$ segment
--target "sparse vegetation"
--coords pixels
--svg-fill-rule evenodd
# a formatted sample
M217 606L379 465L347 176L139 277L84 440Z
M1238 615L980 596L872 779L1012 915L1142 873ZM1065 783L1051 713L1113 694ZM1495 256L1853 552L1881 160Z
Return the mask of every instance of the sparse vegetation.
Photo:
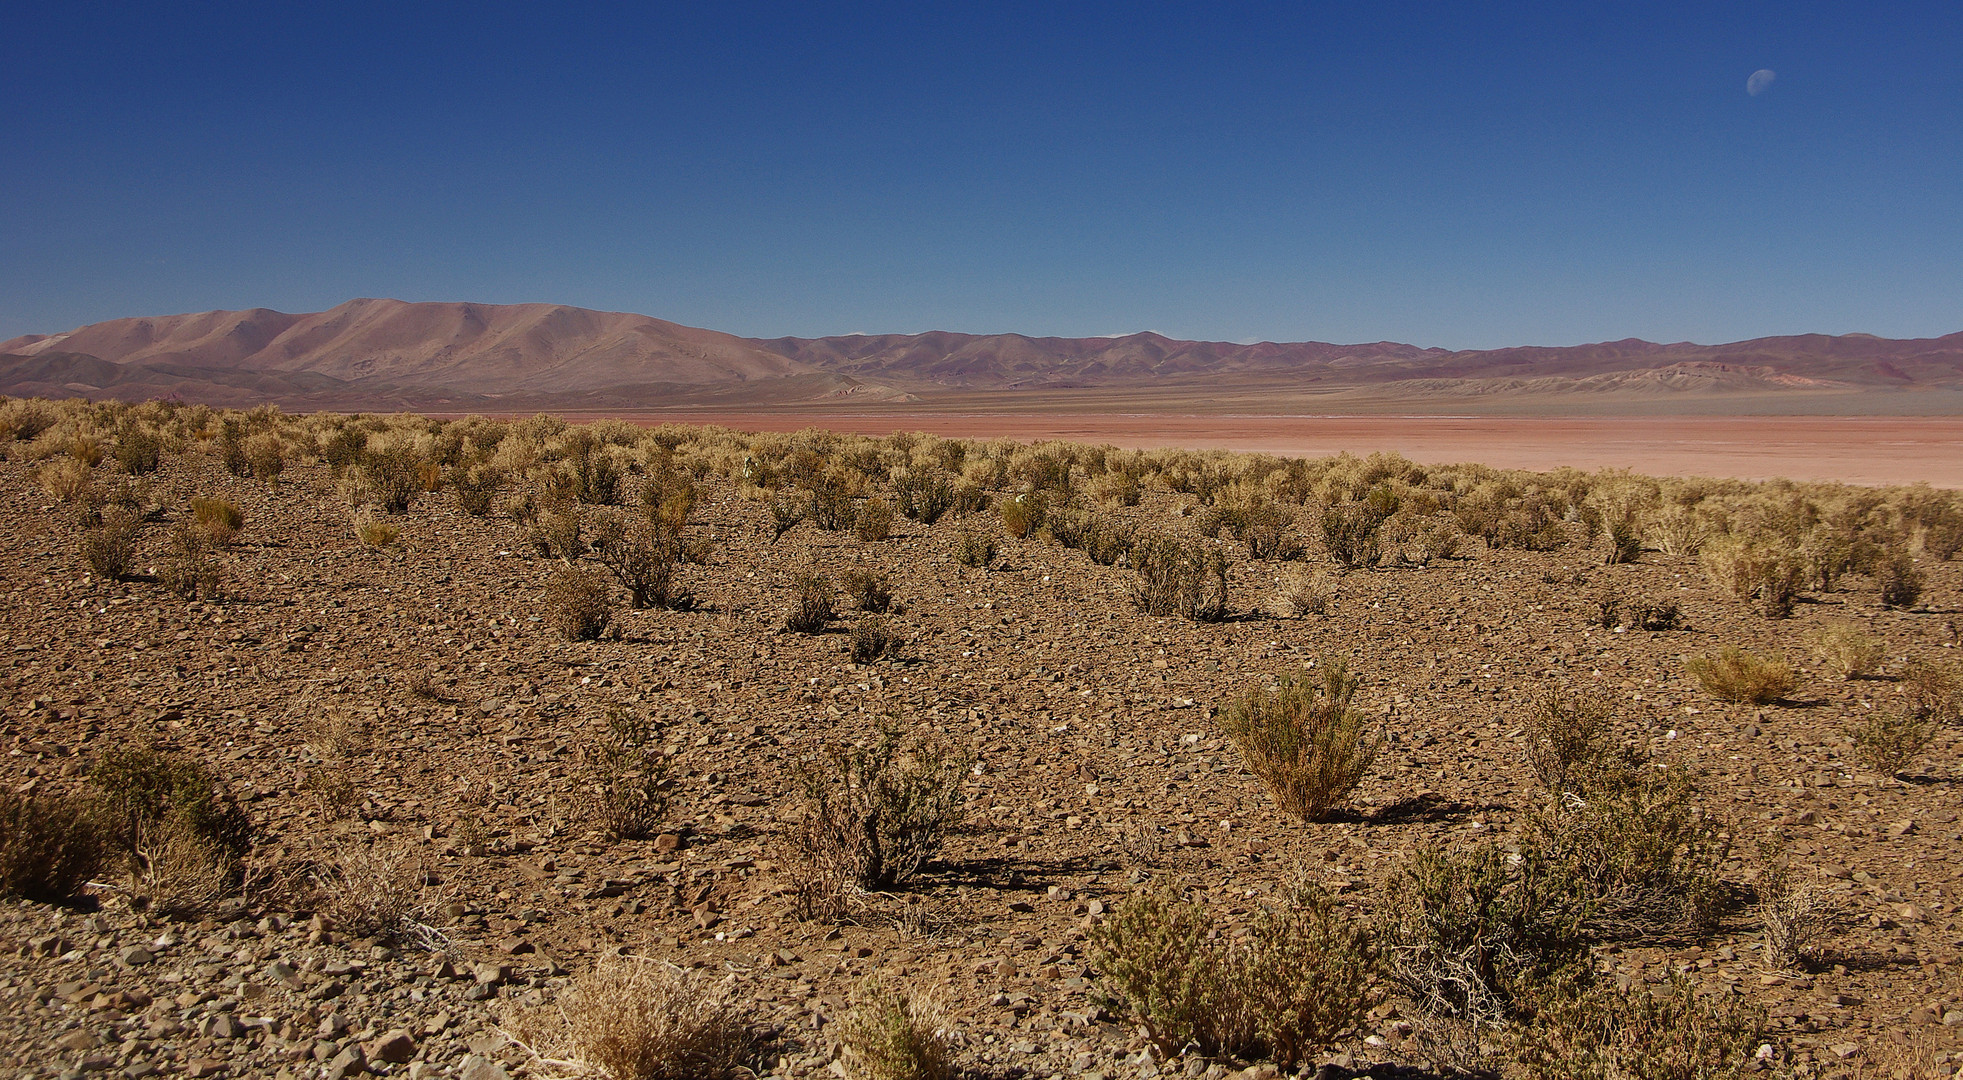
M1325 658L1314 675L1283 674L1276 688L1256 687L1219 710L1218 719L1252 772L1263 780L1284 811L1306 821L1321 821L1343 804L1368 772L1382 745L1382 735L1370 735L1362 712L1352 702L1359 683L1339 660Z
M1767 704L1783 700L1797 688L1798 680L1790 666L1782 660L1763 658L1728 645L1714 656L1692 658L1687 663L1687 669L1705 691L1720 700L1734 703Z
M0 898L57 903L73 901L83 895L83 887L107 861L111 847L99 812L93 804L78 799L24 795L0 789Z
M1159 892L1143 892L1127 900L1092 933L1093 964L1121 995L1161 1054L1172 1056L1193 1045L1203 1054L1269 1060L1291 1070L1357 1023L1371 1003L1369 989L1376 968L1368 933L1318 887L1297 884L1275 907L1252 919L1245 936L1223 937L1207 909Z
M888 619L870 616L860 620L854 625L851 636L850 654L853 661L860 664L872 663L882 659L898 657L904 644L904 639L894 628Z
M813 572L804 572L795 577L792 587L793 593L790 607L785 618L785 626L794 632L808 634L821 634L836 615L833 584L827 576Z
M558 572L549 580L543 613L548 624L568 639L575 641L596 640L609 628L613 615L613 602L606 581L596 573L576 567L566 567Z
M731 1080L752 1074L761 1043L736 1003L734 988L642 956L605 957L561 992L555 1006L520 1013L510 1025L516 1038L537 1056L548 1071L570 1069L612 1080Z
M1851 625L1836 623L1819 627L1808 635L1808 641L1823 670L1845 679L1855 679L1873 674L1884 657L1884 649L1879 641Z
M1133 589L1133 601L1141 612L1155 616L1179 616L1198 622L1219 622L1227 613L1227 562L1223 552L1200 541L1182 541L1171 536L1157 535L1139 538L1129 555L1138 577Z
M864 612L876 614L886 613L892 606L893 596L889 577L884 571L860 569L847 573L844 579L846 591L856 608Z
M909 734L889 724L862 745L836 745L800 768L797 779L806 804L796 851L803 867L799 900L807 918L836 914L854 890L883 889L908 881L938 853L950 830L961 821L963 801L960 783L969 759L947 741L923 731Z
M957 548L956 559L962 565L974 568L985 569L993 563L997 553L996 542L991 534L970 530L962 533Z

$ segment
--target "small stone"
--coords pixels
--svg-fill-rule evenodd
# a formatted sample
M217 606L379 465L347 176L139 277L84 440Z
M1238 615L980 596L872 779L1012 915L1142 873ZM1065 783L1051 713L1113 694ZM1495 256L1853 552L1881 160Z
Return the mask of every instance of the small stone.
M509 978L510 970L508 966L488 963L479 963L473 967L473 977L476 983L487 986L493 986L501 984Z
M86 1030L77 1030L67 1034L57 1041L57 1045L66 1050L75 1051L83 1051L91 1049L98 1045L98 1041L94 1035Z
M154 962L155 956L150 950L140 945L130 945L119 951L118 958L121 963L128 967L140 967Z
M367 1071L367 1063L363 1052L359 1045L351 1045L341 1050L326 1066L324 1074L329 1080L346 1080Z
M657 853L664 854L669 854L681 849L682 845L681 839L677 834L665 833L657 836L654 842L654 848Z
M1963 1026L1963 1010L1956 1010L1952 1009L1944 1012L1941 1022L1944 1026L1953 1027Z
M1819 873L1823 876L1835 879L1846 879L1850 877L1850 871L1844 866L1833 863L1824 863L1819 866Z
M463 1059L458 1072L458 1080L509 1080L508 1073L500 1063L474 1055L468 1055Z
M218 1039L236 1039L242 1034L242 1027L231 1013L220 1013L212 1021L209 1032L210 1037Z
M395 1029L386 1033L363 1048L369 1059L394 1064L406 1064L414 1057L419 1045L406 1029Z
M502 940L498 944L499 951L507 955L520 955L536 952L536 946L528 940L514 936Z
M302 981L298 972L294 967L283 962L274 962L265 969L265 976L269 981L278 983L293 989L299 989Z
M1005 979L1014 978L1017 973L1017 967L1012 957L1004 956L994 965L994 974L999 978Z

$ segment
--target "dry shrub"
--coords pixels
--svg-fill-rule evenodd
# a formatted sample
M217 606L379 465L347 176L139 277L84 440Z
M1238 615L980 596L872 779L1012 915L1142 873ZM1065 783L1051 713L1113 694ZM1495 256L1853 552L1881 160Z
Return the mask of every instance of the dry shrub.
M0 790L0 897L61 904L81 896L84 885L100 870L109 857L112 843L96 805L79 799L17 794L9 790Z
M860 506L854 521L853 529L856 539L867 542L883 541L890 538L895 517L894 506L884 499L875 497L867 500Z
M1857 759L1864 766L1885 777L1893 777L1909 765L1912 760L1928 749L1941 728L1934 719L1882 708L1873 712L1866 721L1851 728L1848 732Z
M1626 603L1614 595L1604 594L1598 598L1598 623L1605 629L1635 629L1653 632L1677 630L1684 626L1680 605L1674 600L1653 601L1639 600Z
M84 561L96 575L108 579L120 579L126 576L135 557L136 541L142 522L142 515L120 508L113 507L104 511L100 523L82 531L79 542Z
M986 568L991 565L997 554L996 542L993 536L987 533L975 530L964 530L961 534L957 545L956 560L962 565L974 568Z
M1885 656L1885 648L1881 642L1850 624L1834 623L1819 627L1809 634L1807 639L1817 660L1824 669L1844 679L1853 679L1873 674Z
M875 570L855 570L846 574L844 581L846 592L858 609L870 613L885 613L891 606L893 598L889 576L884 572Z
M1376 968L1368 932L1351 921L1325 891L1303 883L1251 920L1244 935L1223 935L1205 908L1162 893L1143 892L1127 900L1091 932L1092 964L1123 996L1161 1054L1173 1058L1192 1046L1204 1055L1270 1059L1291 1070L1360 1022L1370 1003L1370 985Z
M219 599L223 594L223 571L212 553L212 545L208 535L194 524L186 522L172 530L166 555L157 568L157 579L170 591L186 599Z
M70 458L92 468L103 460L104 454L100 441L92 435L77 435L69 439L65 448Z
M833 587L830 579L814 571L799 573L794 579L791 604L786 616L786 625L791 631L808 634L822 633L826 626L836 615L833 597Z
M1330 611L1335 597L1335 584L1326 573L1318 572L1313 575L1297 571L1283 579L1277 589L1275 605L1281 615L1298 618L1310 615L1325 615Z
M613 838L638 839L654 833L667 803L662 788L668 763L659 746L660 730L652 720L615 706L606 712L606 732L588 746L585 757L588 788L592 796L592 816L603 831Z
M1686 663L1687 669L1705 691L1720 700L1734 703L1767 704L1782 700L1797 687L1798 681L1793 669L1782 659L1765 659L1732 646L1726 646L1717 655L1693 658Z
M1761 851L1760 872L1754 884L1756 912L1762 925L1765 965L1772 970L1800 970L1818 959L1819 943L1839 915L1839 907L1831 894L1795 873L1783 850L1770 848Z
M44 492L63 503L73 504L85 501L95 489L94 475L89 466L72 458L61 458L42 465L35 472L35 478Z
M898 658L905 643L904 637L894 629L890 621L883 618L869 616L860 620L853 628L851 636L850 655L854 663L867 664L886 658Z
M1227 560L1219 548L1198 540L1186 542L1163 534L1139 538L1129 556L1137 575L1132 590L1133 603L1145 614L1156 616L1178 616L1199 622L1219 622L1227 616Z
M839 1038L846 1075L853 1080L952 1080L959 1075L944 1013L921 996L891 992L875 980L860 988L858 1005L840 1022Z
M677 589L677 570L685 551L679 527L639 513L617 512L601 514L594 523L591 545L597 559L629 593L632 608L688 608L691 599Z
M1495 841L1457 851L1423 846L1389 876L1376 927L1388 973L1416 1005L1421 1018L1442 1035L1440 1048L1449 1050L1454 1027L1496 1028L1525 1011L1538 987L1579 970L1587 957L1579 912L1567 896L1556 865L1531 846L1514 855Z
M1025 539L1034 533L1044 522L1047 515L1047 505L1044 496L1038 492L1027 492L1003 499L998 506L998 514L1005 529L1012 538Z
M189 503L191 518L197 527L204 531L214 545L221 547L230 545L244 526L245 520L243 513L234 503L222 498L202 496L194 496Z
M360 802L360 794L354 776L357 760L366 753L370 743L370 733L367 724L344 711L329 709L309 715L302 725L303 745L315 761L302 777L301 788L311 795L322 815L330 821L343 819L352 813Z
M642 956L605 957L562 992L554 1006L513 1015L508 1026L513 1037L540 1059L541 1073L551 1077L605 1077L609 1080L729 1080L752 1075L761 1043L744 1019L733 984L712 984L699 976Z
M429 943L435 934L420 921L429 905L426 893L426 873L419 858L409 848L379 843L339 847L329 861L316 869L313 882L316 910L344 932L391 942Z
M452 468L445 481L455 494L460 510L467 515L480 518L489 516L499 496L504 492L507 482L506 473L501 469L490 465L479 464L466 467Z
M1731 593L1742 600L1758 599L1763 614L1770 618L1789 617L1806 576L1806 565L1800 556L1783 544L1728 539L1725 543L1705 546L1700 557L1705 573L1713 586Z
M571 641L588 641L600 638L612 621L613 603L608 583L600 575L584 569L569 566L557 572L547 583L544 613L545 622Z
M47 402L33 399L13 399L0 406L0 439L27 441L35 439L58 422L56 416Z
M183 816L172 816L138 827L130 861L130 890L151 909L176 918L194 917L211 910L237 888L243 875L237 854L202 833Z
M1900 681L1908 714L1912 717L1941 724L1955 724L1963 720L1963 680L1952 667L1917 659L1907 663Z
M936 854L962 815L961 779L970 759L950 742L926 730L908 734L889 723L868 744L830 747L823 757L800 766L795 777L804 797L805 812L797 841L800 864L799 906L805 918L834 916L855 890L885 889L909 880Z
M1753 1056L1765 1033L1764 1012L1729 995L1700 996L1692 979L1678 974L1660 990L1563 987L1563 992L1546 995L1532 1024L1514 1038L1514 1051L1526 1077L1536 1080L1731 1080L1755 1074L1761 1065Z
M1219 711L1219 720L1252 772L1267 785L1284 811L1307 821L1321 821L1343 804L1373 764L1383 736L1369 737L1364 716L1352 703L1358 684L1340 660L1324 659L1319 683L1294 673L1284 674L1275 690L1257 686Z
M89 780L101 795L116 842L126 855L132 890L154 907L172 916L195 916L237 890L242 880L240 860L250 846L252 826L234 800L220 794L207 770L193 759L148 748L134 748L109 752L92 769Z
M1914 606L1920 598L1925 586L1924 576L1915 566L1912 558L1905 549L1897 549L1888 554L1876 571L1881 603L1887 608L1908 608Z

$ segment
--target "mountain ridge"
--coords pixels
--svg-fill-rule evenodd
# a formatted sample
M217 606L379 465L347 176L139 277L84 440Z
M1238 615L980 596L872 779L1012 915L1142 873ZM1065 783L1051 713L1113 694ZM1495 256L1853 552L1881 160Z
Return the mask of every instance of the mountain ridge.
M1046 392L1162 393L1174 388L1323 393L1341 387L1403 401L1517 394L1585 398L1932 391L1963 392L1963 331L1935 338L1889 339L1868 334L1775 336L1714 345L1623 340L1576 345L1453 350L1385 341L1367 343L1183 341L1147 331L1110 338L951 333L746 338L642 315L542 303L506 305L357 298L320 313L286 313L264 308L125 318L0 343L0 393L18 396L175 397L218 404L273 403L314 408L659 408L911 403Z

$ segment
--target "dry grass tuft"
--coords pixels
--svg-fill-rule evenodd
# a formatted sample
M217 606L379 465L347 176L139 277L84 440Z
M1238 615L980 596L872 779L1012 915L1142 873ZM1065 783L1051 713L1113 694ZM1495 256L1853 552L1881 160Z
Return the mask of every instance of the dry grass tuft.
M315 869L314 884L317 910L339 928L354 935L396 942L428 943L433 934L418 920L431 905L426 891L426 873L419 858L408 848L377 843L370 845L350 845L339 848L328 863Z
M1781 849L1761 850L1760 871L1753 888L1756 894L1755 910L1763 928L1764 962L1769 969L1788 971L1803 969L1818 959L1819 943L1841 912L1833 897L1817 885L1798 877Z
M1851 624L1831 623L1817 628L1806 638L1822 668L1844 679L1853 679L1873 674L1885 656L1885 650L1881 642Z
M510 1018L508 1032L539 1059L541 1074L558 1077L603 1077L609 1080L731 1080L751 1073L761 1045L739 1008L733 986L712 984L700 977L645 957L606 957L561 993L554 1007L526 1011Z
M944 738L925 731L908 734L889 724L865 745L831 747L822 758L805 764L796 775L805 800L805 814L797 841L800 876L798 902L803 918L833 918L855 890L887 888L909 880L936 854L962 815L961 781L969 758Z
M786 627L792 631L807 634L820 634L836 615L833 597L833 585L829 578L814 571L807 571L797 575L794 581L791 605L786 615Z
M592 816L603 831L616 839L637 839L653 833L667 804L662 786L668 763L658 744L660 731L652 719L629 712L626 708L612 707L605 716L606 732L589 746L585 755L588 788L592 795Z
M1720 700L1734 703L1769 704L1782 700L1798 686L1797 676L1784 660L1762 658L1729 645L1714 656L1694 658L1687 662L1687 669L1707 693Z

